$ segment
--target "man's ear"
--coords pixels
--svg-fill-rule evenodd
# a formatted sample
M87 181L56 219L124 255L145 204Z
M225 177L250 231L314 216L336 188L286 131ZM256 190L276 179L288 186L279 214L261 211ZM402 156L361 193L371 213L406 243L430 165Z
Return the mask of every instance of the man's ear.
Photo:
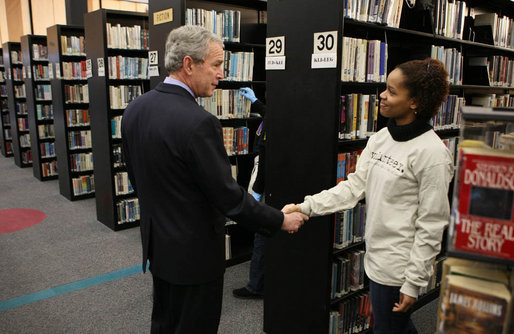
M192 57L188 56L185 56L183 59L183 68L186 74L191 75L192 73L192 69L194 61L193 61Z

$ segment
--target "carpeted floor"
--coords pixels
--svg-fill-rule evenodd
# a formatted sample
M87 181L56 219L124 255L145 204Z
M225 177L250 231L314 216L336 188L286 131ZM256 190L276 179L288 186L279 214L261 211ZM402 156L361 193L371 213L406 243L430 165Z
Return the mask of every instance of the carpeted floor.
M151 302L151 274L135 273L101 283L88 285L62 293L62 286L74 282L87 282L140 265L140 240L138 228L114 232L96 220L95 199L71 202L59 194L57 180L42 182L33 177L32 170L17 168L12 159L0 157L0 210L17 209L39 210L46 215L42 221L15 231L0 233L0 334L111 333L148 333L150 326ZM219 334L262 334L263 302L252 300L247 301L235 299L231 291L246 284L249 267L249 262L228 268L225 277L223 308ZM414 314L413 319L420 334L435 333L436 302L432 302ZM47 293L52 297L30 302L31 293ZM16 299L21 306L9 307L7 301Z

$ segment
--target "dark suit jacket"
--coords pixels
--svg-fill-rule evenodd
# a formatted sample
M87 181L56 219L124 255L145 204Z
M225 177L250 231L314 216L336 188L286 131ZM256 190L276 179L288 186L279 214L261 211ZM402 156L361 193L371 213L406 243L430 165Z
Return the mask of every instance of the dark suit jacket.
M266 234L279 230L284 217L280 211L257 202L232 178L230 164L223 143L222 128L218 119L200 107L189 93L179 86L160 83L155 89L139 97L126 108L122 121L123 152L125 156L130 179L139 199L141 211L141 233L143 249L143 269L149 259L151 273L173 284L201 284L220 277L225 271L224 235L225 215L251 229Z

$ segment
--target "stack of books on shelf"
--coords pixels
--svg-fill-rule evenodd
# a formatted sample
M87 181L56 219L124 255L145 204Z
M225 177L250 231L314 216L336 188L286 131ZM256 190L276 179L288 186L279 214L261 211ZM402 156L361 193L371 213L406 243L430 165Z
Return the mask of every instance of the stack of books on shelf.
M465 1L444 0L435 0L433 12L434 12L434 29L437 35L459 39L463 38L465 18L467 14L467 6Z
M463 70L464 58L461 52L454 48L446 48L442 46L438 46L432 45L430 57L436 59L440 60L444 65L449 74L449 81L448 79L450 85L462 85L463 79Z
M143 28L139 25L129 26L122 26L119 24L114 25L108 22L106 23L107 33L107 48L116 49L146 50L148 50L149 46L149 33L147 29Z
M108 56L109 70L109 79L148 79L148 58L134 57L125 57L120 55L118 56Z
M481 14L476 14L474 18L474 29L485 29L487 34L491 35L492 39L492 44L496 46L508 48L514 48L514 20L506 16L501 17L496 13L485 13Z
M62 35L61 37L60 35L62 55L85 55L84 38L84 36L68 36Z
M385 82L387 74L387 51L388 47L386 43L379 40L368 40L355 38L344 36L343 40L342 61L341 80L347 82Z
M243 127L223 127L223 135L224 145L228 156L237 155L249 154L248 142L249 144L249 131L248 127L241 126Z
M335 215L334 234L334 249L343 249L353 244L358 243L363 241L364 231L365 231L366 207L365 203L358 203L354 208L336 213Z
M234 52L224 50L224 80L233 81L252 81L253 79L254 56L254 52Z
M241 11L225 10L218 11L193 8L188 8L186 12L186 25L199 25L205 27L225 41L236 42L240 42Z
M250 114L251 102L242 96L239 90L235 89L215 89L211 97L201 97L197 98L197 103L206 110L220 119L247 118Z
M372 328L372 316L371 303L369 293L362 292L351 297L340 303L337 311L330 311L329 329L329 333L333 334L360 333Z
M399 27L403 6L403 0L349 0L344 2L344 17L360 21L383 24L394 27Z
M349 139L366 138L377 132L377 121L379 113L379 100L377 94L359 94L355 93L341 96L341 109L339 129L339 139Z

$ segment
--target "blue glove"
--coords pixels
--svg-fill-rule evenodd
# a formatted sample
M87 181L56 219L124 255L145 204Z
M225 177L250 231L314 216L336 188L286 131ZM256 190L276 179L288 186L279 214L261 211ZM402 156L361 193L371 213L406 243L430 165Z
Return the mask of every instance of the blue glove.
M246 98L250 100L251 102L252 103L253 103L258 100L257 99L254 92L251 88L247 87L243 87L245 88L240 88L241 95Z
M260 194L255 192L254 191L252 195L256 201L260 202L262 197L262 194Z

